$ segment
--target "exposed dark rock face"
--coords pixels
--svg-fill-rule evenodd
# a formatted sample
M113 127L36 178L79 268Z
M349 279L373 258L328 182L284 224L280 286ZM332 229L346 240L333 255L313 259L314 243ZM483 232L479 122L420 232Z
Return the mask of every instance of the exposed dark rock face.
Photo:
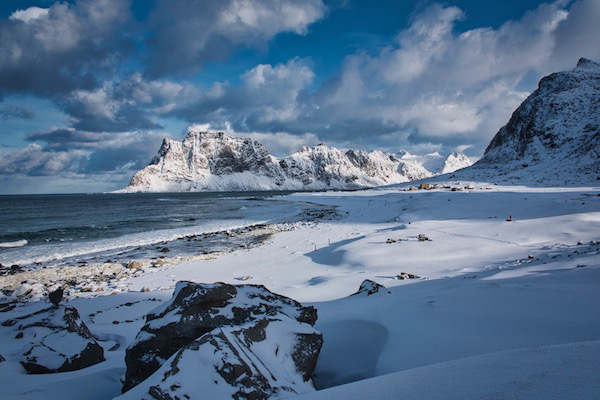
M381 290L386 290L385 286L384 286L373 281L367 279L362 282L360 286L358 291L351 296L353 296L362 294L366 294L368 296L377 293Z
M135 343L127 349L125 361L127 365L126 378L123 390L128 390L141 382L159 369L164 362L179 350L197 340L203 340L202 336L212 331L212 337L216 337L225 329L239 329L250 342L259 341L265 328L261 324L269 325L273 322L286 320L308 327L311 333L318 334L311 329L317 318L316 310L312 307L304 307L299 303L289 298L272 293L263 286L256 285L200 284L189 282L179 282L176 287L172 299L146 315L146 322L138 334ZM310 365L310 362L298 362L303 365ZM313 372L306 370L309 375Z
M80 317L78 311L73 307L53 306L34 313L5 321L1 324L6 327L14 326L18 332L16 336L25 342L25 350L20 362L28 373L34 374L75 371L95 364L104 361L103 350Z
M483 157L468 172L492 168L496 170L495 175L504 174L514 174L526 168L530 176L540 175L541 180L552 178L559 180L579 177L579 181L594 181L600 174L600 64L581 58L575 69L551 74L541 79L537 89L515 110L507 124L499 130L488 146Z
M158 399L173 399L198 398L201 392L203 398L225 398L254 400L288 396L314 390L310 380L323 342L321 334L317 332L308 324L282 316L260 319L238 326L226 326L215 329L188 344L178 351L154 374L124 395L123 399L136 399L148 396Z

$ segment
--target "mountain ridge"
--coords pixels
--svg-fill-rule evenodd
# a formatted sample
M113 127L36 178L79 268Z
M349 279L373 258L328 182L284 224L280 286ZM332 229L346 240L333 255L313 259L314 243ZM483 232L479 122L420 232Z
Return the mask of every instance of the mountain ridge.
M541 79L536 90L529 95L513 113L507 123L493 137L485 151L483 157L472 166L452 175L461 179L491 179L501 182L515 182L556 185L589 183L600 180L600 64L585 58L581 58L574 69L550 74Z
M147 167L135 173L128 186L118 192L197 191L303 190L342 189L356 189L404 182L429 177L435 174L468 166L473 162L461 153L452 153L446 157L435 153L429 156L439 158L440 169L431 170L425 168L419 157L404 153L400 156L380 151L344 150L322 144L303 148L283 158L275 157L258 141L221 132L204 131L201 127L193 125L188 128L185 138L181 141L165 138L157 154Z

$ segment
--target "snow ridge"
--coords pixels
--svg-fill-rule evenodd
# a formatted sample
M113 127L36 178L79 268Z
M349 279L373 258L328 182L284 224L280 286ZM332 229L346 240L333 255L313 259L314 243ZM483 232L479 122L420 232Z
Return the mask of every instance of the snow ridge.
M304 148L282 159L272 156L261 143L251 139L234 136L221 132L208 132L193 124L188 129L186 136L181 142L165 138L157 155L147 167L135 173L127 187L121 192L202 191L299 190L350 189L398 183L429 177L442 172L450 172L471 164L471 160L462 154L452 153L446 158L438 154L442 166L431 171L424 166L424 159L405 153L400 157L380 151L344 150L322 144Z
M460 174L460 178L481 178L485 176L507 180L525 180L551 184L582 183L594 181L600 178L600 64L582 57L574 70L553 73L541 79L536 90L517 108L506 125L499 130L488 146L483 157L464 174Z

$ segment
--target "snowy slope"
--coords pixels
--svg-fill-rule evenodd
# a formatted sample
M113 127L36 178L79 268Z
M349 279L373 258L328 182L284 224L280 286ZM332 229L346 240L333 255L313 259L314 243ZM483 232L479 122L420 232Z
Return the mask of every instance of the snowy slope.
M237 137L220 132L204 132L197 126L191 126L182 142L165 139L157 155L148 166L134 174L128 187L122 190L126 192L145 191L233 191L256 190L296 190L345 189L367 187L405 182L460 168L471 164L470 160L462 154L453 153L446 157L437 154L436 160L439 165L432 171L423 166L425 159L404 154L401 158L380 151L342 150L324 145L305 147L281 160L269 154L265 147L258 142L250 139Z
M597 377L600 366L600 341L590 341L548 346L539 346L522 349L505 351L477 356L406 370L324 390L297 397L298 400L342 399L347 400L377 399L430 400L452 400L509 399L513 400L540 399L573 399L596 398L600 392L600 382Z
M537 88L515 111L506 125L500 129L490 143L481 159L472 167L455 176L461 179L487 179L499 182L525 182L543 184L567 184L588 183L600 179L600 64L582 58L573 70L554 73L541 79Z
M600 325L596 310L600 300L600 187L542 188L498 186L468 182L447 182L448 187L429 190L382 189L353 192L302 193L284 197L292 201L308 201L337 206L341 218L303 226L273 236L264 246L241 250L215 258L159 268L148 268L138 275L122 281L129 291L108 296L101 293L83 293L88 297L70 300L105 350L106 361L80 371L42 375L26 375L17 360L23 344L12 328L0 325L0 354L7 360L0 363L0 384L7 399L77 398L105 399L119 396L125 367L124 354L144 323L144 314L171 297L176 281L241 283L263 284L270 290L316 307L319 315L315 328L323 334L324 343L313 380L319 391L306 398L350 399L355 398L488 398L511 399L542 398L600 398L597 375ZM44 302L25 304L0 313L0 322L47 306ZM351 296L367 278L387 287L372 295ZM403 271L420 276L416 279L396 279ZM426 234L431 241L417 241L417 234ZM512 213L512 223L504 220Z

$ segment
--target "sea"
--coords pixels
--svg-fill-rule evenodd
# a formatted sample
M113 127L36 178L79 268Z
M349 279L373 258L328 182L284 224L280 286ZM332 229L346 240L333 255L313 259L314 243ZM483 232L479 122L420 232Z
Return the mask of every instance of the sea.
M0 195L0 263L4 266L18 265L22 267L74 265L84 265L89 263L124 262L134 259L148 259L191 256L230 250L234 247L244 247L266 239L269 235L229 235L229 231L254 225L293 222L300 220L303 212L316 206L280 197L291 192L223 192L213 193L199 192L195 193L65 194L47 195Z

